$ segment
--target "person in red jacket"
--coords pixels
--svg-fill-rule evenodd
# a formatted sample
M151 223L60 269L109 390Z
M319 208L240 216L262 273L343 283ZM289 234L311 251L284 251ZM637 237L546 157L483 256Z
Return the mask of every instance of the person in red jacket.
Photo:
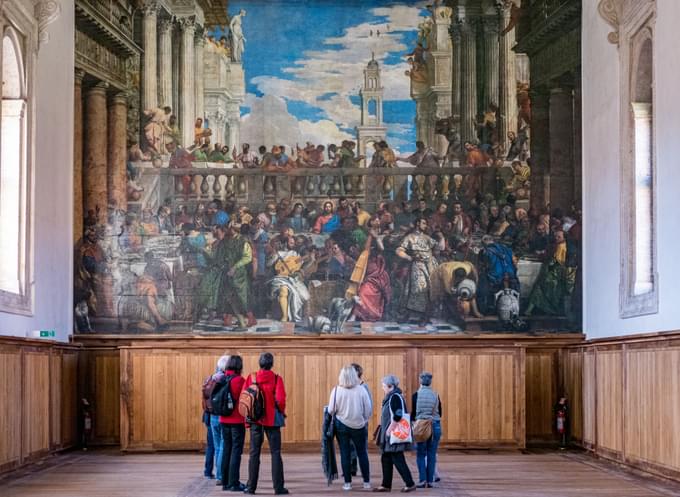
M233 355L228 360L224 375L230 379L230 390L235 403L235 408L230 416L220 416L219 421L222 428L222 439L223 443L221 472L222 476L222 488L226 491L245 491L245 485L240 482L240 467L245 438L245 420L239 413L237 406L239 396L246 381L242 375L243 363L241 356Z
M266 352L260 355L259 362L260 370L248 376L245 382L244 389L248 388L253 381L253 377L263 393L265 406L264 416L255 423L250 425L250 435L249 474L247 486L245 490L245 494L255 494L259 476L261 448L266 434L270 448L272 463L272 478L275 495L284 495L290 493L284 486L284 472L281 454L281 434L280 429L283 424L281 420L285 417L286 397L283 379L272 371L274 360L272 353ZM276 416L276 410L280 412L280 416Z

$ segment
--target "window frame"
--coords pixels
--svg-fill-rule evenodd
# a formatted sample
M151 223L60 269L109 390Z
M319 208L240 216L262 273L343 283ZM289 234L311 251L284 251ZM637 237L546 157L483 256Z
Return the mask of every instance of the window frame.
M20 176L20 248L19 252L20 288L19 293L0 289L0 312L30 316L34 314L34 181L35 155L35 74L38 45L38 24L30 7L20 0L5 0L0 16L0 31L4 43L5 35L9 34L18 51L23 68L25 108L25 138L24 159ZM0 72L2 67L2 56L0 52Z
M655 1L647 1L624 4L618 36L621 74L620 135L621 169L621 264L619 302L619 315L623 319L658 313L658 300L659 278L657 268L656 212L657 199L656 111L655 70L656 66L655 33L656 7ZM636 293L637 271L637 231L636 226L638 211L636 207L637 181L635 128L636 124L633 107L638 102L637 89L640 54L647 40L651 42L652 55L651 68L652 95L651 108L651 137L650 150L651 166L650 227L650 271L651 289L644 293Z

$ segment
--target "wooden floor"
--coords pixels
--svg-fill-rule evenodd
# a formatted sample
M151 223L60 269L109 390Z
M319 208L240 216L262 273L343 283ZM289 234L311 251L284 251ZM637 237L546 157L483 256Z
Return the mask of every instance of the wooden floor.
M680 488L626 473L579 453L539 452L494 452L443 452L440 459L441 483L438 488L418 491L413 494L422 497L641 497L680 496ZM202 497L239 494L224 492L211 480L202 477L203 457L197 454L147 454L121 455L118 451L74 452L52 458L44 464L0 482L0 496L7 497ZM303 496L348 495L337 481L330 487L325 486L320 468L319 454L284 454L286 484L292 495ZM273 495L269 478L269 458L264 456L259 494ZM373 482L376 486L380 481L380 468L377 455L371 454L371 467L374 472ZM416 478L417 472L413 455L409 455L409 464ZM394 489L402 487L402 481L395 475ZM360 479L355 483L356 493L360 493Z

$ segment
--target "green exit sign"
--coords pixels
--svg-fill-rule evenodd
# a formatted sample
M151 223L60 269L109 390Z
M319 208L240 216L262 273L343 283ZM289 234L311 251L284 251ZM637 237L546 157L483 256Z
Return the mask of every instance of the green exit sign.
M54 330L40 330L40 338L55 338L56 336L56 334Z

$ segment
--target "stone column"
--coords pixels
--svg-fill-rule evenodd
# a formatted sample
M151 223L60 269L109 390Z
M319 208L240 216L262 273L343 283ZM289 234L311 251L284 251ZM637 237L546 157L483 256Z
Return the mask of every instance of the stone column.
M160 8L158 4L155 0L151 0L146 2L142 9L143 21L142 25L143 55L142 73L143 77L142 88L142 106L143 110L155 108L159 105L157 90L157 15Z
M196 116L195 111L195 84L194 86L195 72L194 56L195 52L194 44L195 28L195 20L192 18L181 18L179 22L181 33L180 45L181 49L180 82L180 127L183 141L182 146L187 147L191 146L194 141L194 124Z
M83 113L82 84L85 73L82 69L76 69L74 81L74 167L73 180L74 202L74 241L78 241L82 237L83 233L84 216L83 211L83 140Z
M239 102L232 102L227 105L226 114L226 122L228 126L228 141L231 151L235 146L238 152L240 149L240 109ZM255 146L252 143L251 148Z
M499 79L500 75L499 56L499 34L498 19L494 17L487 17L483 19L484 42L485 85L484 109L488 109L491 103L499 106Z
M532 108L531 113L531 139L530 144L531 150L531 206L540 212L545 208L550 199L549 187L550 177L550 147L549 92L543 88L536 88L531 91Z
M477 55L476 50L476 23L474 19L465 18L461 20L460 24L461 34L461 74L460 129L461 139L463 143L477 140L476 126L477 112L477 72L476 59Z
M122 210L127 210L127 196L126 192L127 180L126 174L127 136L127 96L123 93L117 93L109 99L108 116L108 162L107 181L109 204L115 205Z
M450 31L452 43L452 115L457 125L460 123L461 87L461 31L459 23L455 21L451 24Z
M179 120L180 110L180 69L181 63L180 59L181 53L180 33L177 24L175 23L171 31L172 37L172 46L171 50L172 54L172 74L171 78L172 82L172 93L173 113Z
M499 67L500 71L499 76L500 81L499 110L500 117L499 121L499 139L504 153L509 149L509 142L507 135L509 131L517 132L518 128L517 118L518 114L517 101L516 64L516 57L513 48L515 44L515 28L500 36ZM499 11L500 31L503 31L510 21L510 6L500 6Z
M107 190L107 83L100 82L86 91L85 123L83 141L85 145L84 152L83 179L83 206L86 217L90 210L95 213L99 210L98 221L104 223L107 219L108 198Z
M173 64L172 61L172 40L173 20L170 18L164 18L159 21L159 61L159 92L158 103L162 106L169 106L173 108L173 112L175 111L173 99L172 80L173 76L172 69Z
M569 212L574 200L574 166L573 149L574 145L573 132L574 108L573 92L572 88L555 88L550 91L549 114L550 154L550 176L549 187L551 208L559 207L565 212Z
M204 118L204 56L205 38L202 30L197 30L194 42L195 52L195 117L199 117Z

